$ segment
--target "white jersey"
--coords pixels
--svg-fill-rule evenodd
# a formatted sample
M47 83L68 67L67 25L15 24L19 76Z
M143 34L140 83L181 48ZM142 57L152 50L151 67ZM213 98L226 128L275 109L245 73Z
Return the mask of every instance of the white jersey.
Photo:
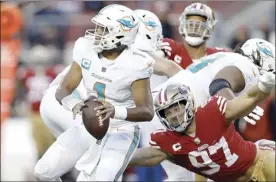
M157 92L163 88L170 83L181 83L189 86L194 96L195 100L196 106L201 106L199 105L206 103L204 102L210 98L209 90L209 86L217 73L225 67L230 66L236 66L242 73L244 77L245 81L245 86L244 90L239 93L236 93L236 97L241 94L258 81L259 73L258 68L247 58L239 54L233 53L223 52L219 52L202 58L199 62L192 63L186 70L181 71L153 90L153 97L155 97Z
M201 79L201 87L203 87L205 91L209 93L209 86L217 73L224 68L228 66L234 66L238 68L242 73L245 80L245 88L239 93L235 93L236 97L237 96L241 94L245 91L251 86L255 84L258 80L259 76L259 71L256 65L252 62L248 58L236 53L224 52L220 52L201 58L200 62L196 62L190 65L187 69L188 70L194 74L196 78Z
M115 106L123 106L129 108L135 107L134 99L133 99L131 91L131 84L136 80L148 78L152 75L153 69L154 60L147 54L140 51L136 49L130 48L126 48L119 56L116 60L110 61L103 57L100 58L98 53L95 52L92 47L93 43L88 39L81 37L76 41L73 52L73 60L81 66L84 86L87 90L89 96L92 95L105 100L109 102ZM126 123L130 123L127 121L123 121L111 119L110 125L120 125Z
M157 87L152 91L153 97L153 99L157 96L158 92L164 88L169 84L176 83L180 83L185 85L189 87L194 96L195 102L195 104L197 107L203 104L208 98L208 94L202 86L202 79L201 79L198 77L197 77L189 71L185 70L182 70L170 78L165 82Z
M87 91L84 87L83 80L81 80L80 84L78 86L73 92L72 94L76 97L82 99L82 100L86 100L88 98ZM71 65L70 65L66 67L62 72L58 74L54 80L53 80L49 86L49 88L55 87L57 88L67 73L70 69ZM48 89L44 92L46 93L48 90Z

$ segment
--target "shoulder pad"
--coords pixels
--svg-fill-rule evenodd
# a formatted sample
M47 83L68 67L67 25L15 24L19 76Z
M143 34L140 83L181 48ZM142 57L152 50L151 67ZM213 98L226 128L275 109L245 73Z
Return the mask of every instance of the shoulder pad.
M93 46L89 40L89 39L82 37L81 37L77 39L74 45L73 52L73 60L77 62L80 62L83 56L86 51L91 51L93 50L92 47Z

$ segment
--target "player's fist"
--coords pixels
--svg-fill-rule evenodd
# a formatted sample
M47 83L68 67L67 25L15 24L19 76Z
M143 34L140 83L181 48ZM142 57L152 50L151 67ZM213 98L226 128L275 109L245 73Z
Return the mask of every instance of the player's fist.
M73 119L75 119L77 114L80 114L81 116L82 110L82 109L84 106L85 105L84 102L81 102L77 104L73 107L72 111L73 113Z
M169 43L167 42L161 42L159 45L160 49L165 52L166 56L169 56L167 57L171 56L171 53L172 49Z
M251 124L254 125L255 125L258 120L261 120L259 119L263 116L264 112L264 111L261 107L257 106L256 106L254 110L247 116L246 116L243 118L246 122Z
M259 78L259 84L258 82L259 89L266 93L270 93L273 88L275 88L275 72L274 70L272 71L263 71Z

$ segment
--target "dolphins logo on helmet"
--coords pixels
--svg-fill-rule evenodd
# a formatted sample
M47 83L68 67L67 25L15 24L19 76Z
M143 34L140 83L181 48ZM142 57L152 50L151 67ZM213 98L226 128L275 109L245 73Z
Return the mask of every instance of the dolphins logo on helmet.
M267 45L262 42L256 42L257 48L266 56L268 56L274 58L272 51Z
M144 25L145 24L147 29L151 31L154 31L157 26L158 26L156 22L152 20L146 20L148 21L143 21Z
M118 20L117 20L120 24L122 29L125 31L128 31L136 26L134 17L132 16L127 16L122 18Z

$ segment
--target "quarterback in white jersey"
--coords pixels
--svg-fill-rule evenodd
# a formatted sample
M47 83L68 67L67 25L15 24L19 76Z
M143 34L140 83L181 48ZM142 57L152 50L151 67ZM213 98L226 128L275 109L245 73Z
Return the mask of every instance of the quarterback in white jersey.
M152 68L154 61L151 57L144 53L129 46L134 42L139 26L139 20L129 8L119 5L110 5L101 10L91 21L96 25L95 31L88 30L85 37L80 38L76 41L73 53L73 57L74 61L71 66L56 92L56 98L65 108L72 111L75 116L80 113L83 105L83 100L76 98L71 95L72 91L76 89L82 79L85 87L89 95L93 95L99 98L98 102L103 102L103 108L99 110L100 114L106 114L106 117L110 117L110 129L99 145L91 139L93 151L95 155L89 165L82 165L81 173L78 180L97 181L117 181L121 176L139 142L139 126L134 122L145 121L150 121L153 116L152 98L150 93L149 78L152 73ZM37 164L35 170L38 179L43 180L57 180L57 175L49 174L51 163L48 157L47 152ZM54 163L58 162L59 158L62 158L60 151L55 154L59 156L51 159L52 160L58 159ZM54 153L54 149L50 152Z

